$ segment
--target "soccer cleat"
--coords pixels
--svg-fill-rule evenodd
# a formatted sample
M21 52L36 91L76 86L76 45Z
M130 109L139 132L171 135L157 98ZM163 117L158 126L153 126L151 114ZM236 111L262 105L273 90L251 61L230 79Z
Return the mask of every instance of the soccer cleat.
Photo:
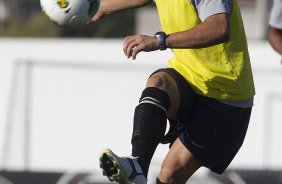
M102 171L103 175L107 176L110 181L112 182L114 181L121 184L147 184L147 180L144 175L143 176L142 170L135 157L119 157L112 152L112 151L108 149L105 149L101 152L100 157L100 167Z

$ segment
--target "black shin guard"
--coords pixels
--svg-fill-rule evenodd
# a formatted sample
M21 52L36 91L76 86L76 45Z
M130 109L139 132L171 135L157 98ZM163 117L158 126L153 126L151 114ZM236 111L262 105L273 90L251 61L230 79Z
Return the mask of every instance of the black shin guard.
M148 169L152 158L157 146L163 138L166 129L167 119L167 111L170 105L170 99L167 93L157 88L149 87L144 90L140 99L139 105L137 106L135 110L133 131L131 143L132 143L132 156L138 157L137 160L140 165L146 178L148 173Z

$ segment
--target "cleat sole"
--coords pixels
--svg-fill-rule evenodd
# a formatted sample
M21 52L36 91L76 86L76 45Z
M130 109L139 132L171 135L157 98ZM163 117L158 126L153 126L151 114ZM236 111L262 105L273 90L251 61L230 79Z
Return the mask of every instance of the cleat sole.
M122 170L121 167L118 162L114 156L114 152L113 154L112 151L108 149L104 149L100 155L100 160L99 158L100 163L100 167L104 176L106 176L111 182L115 181L121 184L131 184L131 183L125 176L125 175Z

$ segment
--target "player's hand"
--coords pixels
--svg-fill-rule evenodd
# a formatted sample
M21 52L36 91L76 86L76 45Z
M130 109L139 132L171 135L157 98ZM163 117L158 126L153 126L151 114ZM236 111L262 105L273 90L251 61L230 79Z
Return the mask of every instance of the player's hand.
M146 52L157 50L159 49L159 44L154 36L140 35L134 35L126 37L124 39L123 47L124 46L123 50L125 55L129 58L131 57L134 60L139 52L143 51Z

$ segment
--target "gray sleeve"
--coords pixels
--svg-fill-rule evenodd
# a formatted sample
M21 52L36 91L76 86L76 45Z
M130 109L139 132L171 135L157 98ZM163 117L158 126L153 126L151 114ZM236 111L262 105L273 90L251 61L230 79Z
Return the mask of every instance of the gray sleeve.
M282 29L282 0L274 0L274 3L271 11L269 23L271 26Z
M224 13L231 14L232 10L233 2L233 0L191 0L191 1L194 5L202 22L207 18L210 16L221 13Z

